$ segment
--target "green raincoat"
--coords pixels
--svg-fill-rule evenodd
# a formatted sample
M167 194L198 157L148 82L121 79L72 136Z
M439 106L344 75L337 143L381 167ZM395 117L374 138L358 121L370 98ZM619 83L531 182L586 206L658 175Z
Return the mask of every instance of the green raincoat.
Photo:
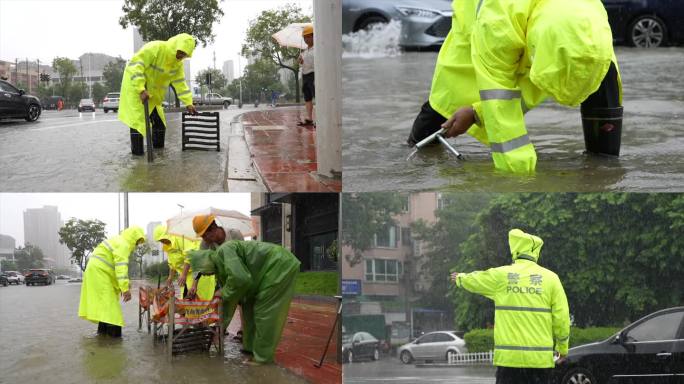
M476 114L476 124L469 129L468 133L490 148L495 167L501 170L522 173L532 173L536 168L536 153L526 131L523 115L550 96L562 105L577 106L598 89L612 61L617 66L617 61L613 51L611 31L603 4L598 0L500 0L494 1L460 0L453 2L452 28L440 51L433 79L429 102L433 109L448 119L461 107L472 106Z
M144 107L140 99L140 93L146 89L150 95L149 104L149 111L150 115L155 109L166 126L162 103L166 91L171 84L174 88L180 101L187 106L192 105L192 94L185 81L183 61L175 58L177 50L185 52L190 59L195 48L195 40L191 35L183 33L175 36L166 41L153 41L146 44L132 57L125 69L122 82L118 119L130 127L145 135L145 126Z
M167 234L167 226L159 225L154 229L154 237L155 241L167 240L172 243L169 245L163 244L163 250L167 253L169 268L175 270L180 277L186 265L190 263L188 252L199 249L200 241L195 241L181 237ZM214 296L216 281L214 276L202 276L198 282L197 291L197 296L202 300L208 301ZM186 288L192 287L194 281L192 273L192 268L187 272L186 281ZM184 294L185 288L181 287L181 298Z
M96 323L101 322L121 326L125 326L120 302L120 294L129 290L128 267L129 256L135 250L137 241L145 238L145 234L141 227L134 226L124 230L118 235L101 242L95 249L89 259L83 277L79 309L79 317Z
M495 304L494 351L494 365L506 367L525 368L554 368L553 350L567 356L568 350L570 324L568 302L561 283L557 275L537 264L543 242L539 237L525 233L517 228L509 231L509 244L514 263L510 265L471 273L459 273L456 282L457 286L492 299Z
M286 322L290 303L294 293L295 279L300 267L300 263L295 256L283 247L265 242L232 240L224 243L215 250L204 250L191 252L191 263L194 270L204 273L215 273L220 284L223 302L224 325L228 326L237 306L240 303L243 335L243 349L253 352L255 361L262 363L272 361Z

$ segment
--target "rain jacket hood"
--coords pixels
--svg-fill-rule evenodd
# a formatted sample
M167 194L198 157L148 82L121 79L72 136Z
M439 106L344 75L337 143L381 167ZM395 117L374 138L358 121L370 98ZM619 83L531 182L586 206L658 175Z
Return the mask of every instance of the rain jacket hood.
M186 58L191 58L195 48L196 44L194 38L190 35L186 33L182 33L171 38L167 41L167 45L173 53L174 59L177 49L187 54L189 56Z
M600 1L584 0L567 1L538 1L531 15L528 26L527 43L529 47L532 64L530 71L530 80L538 87L555 98L558 103L570 106L577 106L598 89L613 59L612 35L609 23L597 23L595 14L607 19L603 5Z
M541 249L543 245L543 240L535 235L528 234L519 229L514 229L509 232L509 245L511 252L512 258L514 261L520 258L530 259L536 263L540 256Z
M126 229L121 232L121 237L131 244L132 248L134 248L138 240L141 239L145 240L145 234L143 229L137 226L133 226Z

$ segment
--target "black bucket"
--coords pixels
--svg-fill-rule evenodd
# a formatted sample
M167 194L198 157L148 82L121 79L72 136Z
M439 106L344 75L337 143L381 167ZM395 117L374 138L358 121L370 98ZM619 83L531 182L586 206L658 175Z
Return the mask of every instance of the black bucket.
M130 130L131 144L131 150L132 154L140 156L144 155L144 139L143 135L136 130L131 128Z
M582 120L586 150L591 153L601 154L615 156L619 156L621 141L621 137L623 113L623 107L605 108L594 108L582 106L581 111Z

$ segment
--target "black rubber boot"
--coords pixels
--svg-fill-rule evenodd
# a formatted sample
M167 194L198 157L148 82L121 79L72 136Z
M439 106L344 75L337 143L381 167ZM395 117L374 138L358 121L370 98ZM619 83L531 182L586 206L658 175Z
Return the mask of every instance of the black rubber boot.
M136 130L131 128L130 130L131 142L131 151L133 155L140 156L144 155L144 139L143 135Z
M151 127L152 131L152 138L153 148L164 148L165 140L165 132L166 128L158 113L156 107L155 110L151 113L150 118Z

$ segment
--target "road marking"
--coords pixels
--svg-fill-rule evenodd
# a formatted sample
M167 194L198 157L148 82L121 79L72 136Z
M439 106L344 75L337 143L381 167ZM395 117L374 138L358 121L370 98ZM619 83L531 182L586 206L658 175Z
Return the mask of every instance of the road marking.
M96 123L104 123L119 122L118 118L113 120L95 120L70 124L66 124L62 125L52 126L41 128L37 128L31 131L43 131L55 129L60 128L65 128L86 125L88 125Z

